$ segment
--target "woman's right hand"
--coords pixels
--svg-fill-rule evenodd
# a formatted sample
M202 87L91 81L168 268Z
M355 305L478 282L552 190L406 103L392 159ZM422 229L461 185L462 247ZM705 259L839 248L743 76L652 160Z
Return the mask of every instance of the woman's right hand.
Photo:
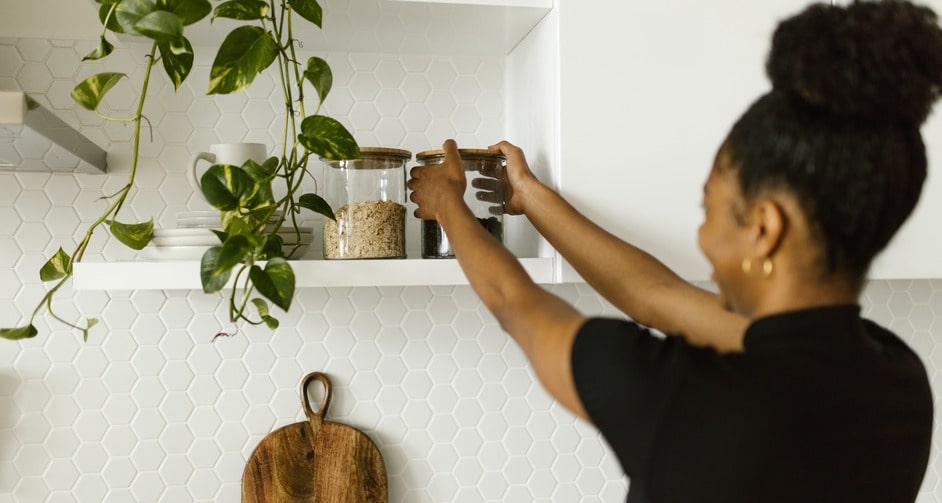
M506 141L502 141L489 147L489 150L501 153L506 159L503 193L503 209L506 214L517 215L525 213L528 188L540 183L530 169L522 149Z

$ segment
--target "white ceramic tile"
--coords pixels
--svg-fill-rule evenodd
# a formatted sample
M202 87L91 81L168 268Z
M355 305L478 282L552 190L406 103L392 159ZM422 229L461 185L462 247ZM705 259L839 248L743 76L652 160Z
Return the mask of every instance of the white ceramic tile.
M403 95L408 103L425 104L428 97L431 92L432 87L428 79L425 74L417 74L413 73L405 76L401 88ZM438 110L433 111L438 112Z
M400 120L396 117L381 117L375 127L376 142L380 145L389 145L398 146L403 144L405 140L406 132Z
M387 56L382 58L378 63L374 73L379 84L384 88L399 88L406 75L406 71L400 58Z
M432 411L424 400L409 400L399 413L402 417L404 422L410 430L404 442L408 443L412 447L416 447L414 440L410 442L409 434L421 436L423 448L430 449L432 444L431 440L428 436L427 428L432 416Z
M13 77L15 76L23 61L16 47L12 45L0 45L0 77Z
M138 409L135 414L130 423L137 437L142 440L154 440L158 438L166 426L166 420L157 408L147 408L145 409Z
M375 106L372 102L357 102L353 104L349 113L349 123L351 127L357 130L362 130L371 131L376 127L380 119L380 115ZM362 143L366 145L373 143L366 139L370 134L359 133L354 135L356 136L358 143Z
M37 62L32 62L26 61L19 69L16 75L17 82L21 90L31 95L41 95L47 91L53 82L53 77L45 64Z
M15 206L20 215L20 218L25 222L40 222L45 220L46 214L53 205L48 196L44 191L36 190L25 190L16 198ZM21 239L28 240L34 239L29 236L25 236Z
M412 340L407 343L402 354L400 356L404 364L409 368L415 370L422 370L427 369L432 357L432 353L425 341L419 340Z
M275 111L268 100L258 99L251 99L246 105L242 111L242 116L245 123L250 129L266 129L274 123L278 125L283 124L283 119L276 115ZM265 141L262 143L271 143Z
M426 73L430 84L433 89L446 90L450 90L452 85L457 77L456 71L451 61L446 59L438 59L432 62Z
M21 222L19 215L13 207L0 207L0 236L9 237L14 235Z
M53 47L46 56L45 61L47 67L55 79L72 79L75 75L80 66L81 58L71 47Z
M41 412L30 412L22 415L19 423L15 427L18 433L18 438L24 445L31 444L36 444L41 452L43 449L43 445L52 428ZM35 470L39 467L34 466L27 468L30 470ZM26 474L38 474L36 473L23 473ZM35 449L30 447L31 451Z
M358 102L371 102L376 99L381 89L381 86L375 74L370 70L355 72L349 83L349 88L353 98Z
M461 340L456 345L452 357L459 368L477 368L478 364L482 362L483 357L483 353L476 341L468 340Z
M44 254L47 248L50 244L51 236L49 229L43 223L35 222L23 222L20 226L17 234L15 238L19 242L20 248L24 253L37 253Z
M600 494L605 483L605 479L598 469L585 469L580 474L577 480L580 491L582 491L586 494Z
M433 89L430 93L426 101L427 109L436 111L434 119L441 121L445 118L451 119L456 110L457 103L453 94L448 89ZM464 130L459 130L452 129L453 131L462 132ZM443 117L439 119L440 113Z
M71 395L55 394L50 399L44 410L51 427L71 427L78 416L80 411L76 402L72 399ZM52 449L61 445L51 438L46 446L50 453L56 454Z
M459 485L464 486L478 486L484 471L479 461L476 457L479 452L475 449L471 455L464 456L459 459L455 467L455 477ZM464 449L456 445L460 451ZM459 438L465 438L460 436L462 432L459 433ZM472 438L475 435L471 434Z
M135 501L155 501L159 500L166 486L157 474L151 471L139 472L131 484L130 492Z
M405 130L409 132L424 132L431 117L427 107L420 103L408 103L403 109L399 116L399 119L403 125Z

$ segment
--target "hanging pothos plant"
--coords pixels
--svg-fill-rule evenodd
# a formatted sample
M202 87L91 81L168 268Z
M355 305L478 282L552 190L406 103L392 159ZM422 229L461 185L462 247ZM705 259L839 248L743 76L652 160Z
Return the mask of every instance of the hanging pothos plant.
M193 48L184 34L184 27L203 21L207 16L237 20L242 24L229 33L219 48L211 69L207 94L229 94L245 90L259 73L269 70L277 72L285 104L284 129L280 154L259 164L250 160L242 166L212 165L201 178L203 195L220 213L219 244L208 249L202 257L200 272L203 290L210 294L230 285L229 318L237 326L241 322L277 328L278 322L271 314L269 302L288 311L295 291L295 278L278 231L287 224L299 233L298 216L304 208L334 219L330 206L315 193L299 193L312 156L333 159L356 159L361 153L352 135L339 121L318 113L333 83L329 66L322 58L310 57L304 66L296 56L295 22L298 17L321 28L323 12L317 0L227 0L213 8L208 0L96 0L103 29L99 44L84 60L100 60L113 52L114 46L105 38L109 32L141 37L151 44L145 59L144 77L133 116L125 118L106 117L97 110L109 91L127 75L111 72L95 74L76 85L71 96L80 105L105 119L133 123L132 153L127 185L110 197L107 209L91 224L71 254L60 248L39 270L41 280L52 284L32 313L26 325L14 328L0 328L0 337L17 340L37 336L34 321L44 309L58 321L82 333L84 340L98 319L72 322L61 317L53 309L53 297L72 277L75 263L81 261L94 233L104 226L124 245L141 251L153 238L154 222L124 223L119 217L136 179L144 108L154 67L160 65L177 90L190 73L194 60ZM319 105L311 116L305 114L305 83L312 85ZM284 184L286 195L276 198L273 189L275 183Z

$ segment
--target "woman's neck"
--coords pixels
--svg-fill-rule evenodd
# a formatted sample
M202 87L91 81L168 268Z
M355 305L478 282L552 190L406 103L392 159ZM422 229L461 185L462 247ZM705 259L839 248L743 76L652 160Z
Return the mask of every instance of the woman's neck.
M786 276L770 284L748 318L754 319L774 314L811 308L839 305L856 304L859 298L859 292L845 281L832 280L824 281L791 280Z

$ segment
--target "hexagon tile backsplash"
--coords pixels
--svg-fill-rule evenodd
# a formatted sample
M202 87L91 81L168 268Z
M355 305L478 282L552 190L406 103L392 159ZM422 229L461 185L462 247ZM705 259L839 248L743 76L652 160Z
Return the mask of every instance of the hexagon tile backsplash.
M226 316L221 296L186 291L65 292L62 309L100 314L104 325L84 344L73 333L39 323L41 337L20 343L3 342L0 351L0 502L179 501L238 501L243 466L256 445L270 430L302 419L297 387L303 375L316 369L328 373L335 384L330 418L362 429L376 441L387 463L391 502L432 502L623 501L627 483L598 433L560 408L540 387L519 351L467 287L303 289L276 334L250 328L233 337L211 340ZM360 143L424 150L454 136L464 145L482 146L502 138L502 59L473 57L396 56L352 53L327 55L336 79L326 111L351 126ZM203 95L209 64L204 53L181 92L159 86L146 113L154 126L153 141L145 144L141 188L130 207L137 216L171 227L176 211L201 208L184 177L192 154L219 141L262 141L274 147L278 128L271 82L261 78L246 94L208 98ZM80 225L97 216L98 197L115 191L123 176L0 172L0 320L5 326L20 321L43 291L36 274L46 255L73 242ZM68 96L73 85L92 71L78 62L94 45L88 41L0 39L0 88L20 87L110 152L112 170L124 172L129 131L75 107ZM863 302L866 313L905 336L925 360L934 378L942 357L933 347L932 330L942 324L942 280L878 281L869 285ZM616 314L612 308L585 285L556 285L551 288L589 314ZM131 252L103 237L94 242L90 254L112 260L131 258ZM935 448L919 502L940 501ZM117 89L106 112L116 115L131 109L133 98ZM123 47L113 58L132 59L135 50Z

